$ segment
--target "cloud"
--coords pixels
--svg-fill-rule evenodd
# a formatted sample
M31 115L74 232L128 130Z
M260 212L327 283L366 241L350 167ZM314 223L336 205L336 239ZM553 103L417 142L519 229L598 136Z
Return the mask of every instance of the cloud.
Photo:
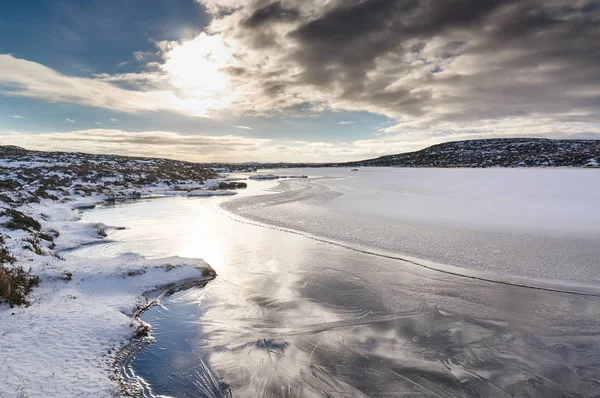
M336 124L341 125L345 125L354 124L354 122L352 121L341 121Z
M168 111L191 116L206 117L211 109L223 104L222 100L211 96L195 96L176 91L171 87L156 88L155 86L147 90L129 89L120 87L113 83L126 81L137 88L144 88L142 84L136 83L136 79L141 80L145 78L160 85L162 77L158 74L131 74L111 76L103 75L92 78L71 77L59 73L38 63L16 58L11 55L0 54L0 87L4 87L2 91L2 95L17 96L40 99L49 102L61 102L72 103L126 112L161 111Z
M253 130L253 128L251 127L240 125L239 125L235 127L238 127L236 128L248 130Z
M24 119L24 117L19 115L10 115L11 118L18 119Z
M583 122L558 122L552 117L529 116L507 118L500 120L492 119L463 123L447 122L438 124L436 129L406 128L402 130L402 134L394 134L395 128L383 129L382 133L374 134L377 138L365 140L356 140L354 144L365 149L370 148L382 155L387 154L418 150L428 146L448 141L453 141L474 139L531 137L535 138L592 139L600 139L600 126Z
M65 121L72 124L76 122L76 120L67 118L66 117Z
M250 16L243 21L243 26L251 28L256 28L267 24L290 21L296 20L299 16L299 11L294 8L285 8L279 0L275 2L254 10Z
M21 146L30 149L57 151L78 151L92 153L107 153L134 156L164 157L202 162L216 162L220 161L235 162L249 161L276 162L281 160L319 162L325 157L332 160L356 159L362 149L351 144L338 144L323 142L291 141L276 141L234 135L218 136L196 135L187 135L165 131L129 132L113 129L90 129L67 132L53 132L37 134L25 134L18 132L0 131L0 139L4 144ZM366 152L372 153L369 147Z
M139 62L141 62L153 57L156 54L149 52L137 51L133 53L134 59Z
M117 122L117 119L111 118L110 121L113 122Z
M324 1L308 0L255 1L199 0L214 17L206 32L222 41L236 63L235 68L224 69L240 94L231 102L231 108L261 112L307 103L319 103L325 108L372 112L388 116L398 121L395 131L401 131L406 122L428 130L444 123L471 123L475 121L541 115L554 118L558 123L585 121L597 124L600 101L600 9L596 1L572 0L463 0L459 1L403 0Z

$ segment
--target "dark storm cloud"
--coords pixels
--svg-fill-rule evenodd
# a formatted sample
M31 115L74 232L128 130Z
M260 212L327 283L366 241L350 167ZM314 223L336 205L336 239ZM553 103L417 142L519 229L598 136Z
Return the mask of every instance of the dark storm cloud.
M269 4L249 2L237 36L250 48L260 49L270 59L286 59L281 69L294 71L278 82L272 78L261 79L260 72L273 74L273 70L254 70L267 95L285 95L289 90L277 90L281 85L312 88L330 97L330 103L342 103L347 108L368 110L399 118L428 116L448 120L518 116L538 112L590 111L598 105L600 94L600 1L560 0L376 0L326 2L289 0ZM291 28L282 32L272 22L289 21Z
M259 27L265 24L278 22L293 21L299 17L299 12L297 9L285 8L282 6L281 2L277 1L254 11L250 17L246 19L243 23L245 27L254 28Z
M291 34L301 45L294 57L305 67L305 77L308 82L318 84L331 81L335 74L347 73L354 78L362 77L379 57L393 51L401 51L402 44L413 38L425 39L444 34L451 30L465 30L477 37L487 38L483 44L486 48L523 45L519 41L528 41L537 36L536 46L549 47L546 54L537 54L540 58L566 56L589 57L595 62L598 55L598 21L575 17L567 18L571 14L576 14L578 10L571 6L546 7L540 2L505 0L482 1L478 0L441 1L397 0L371 0L341 6L301 26ZM597 8L588 4L580 9L588 13L598 12ZM497 15L493 15L494 11L502 11Z
M471 24L480 22L492 11L502 5L514 2L514 0L493 0L489 1L467 0L439 1L399 0L370 0L345 4L300 27L292 35L308 46L315 46L332 50L322 55L335 55L339 49L351 45L357 41L386 44L376 46L369 52L376 56L381 48L392 48L398 43L410 37L438 34L451 26L466 27Z
M348 74L350 78L360 78L372 67L377 58L390 52L399 50L405 41L417 37L425 38L440 34L451 27L465 28L482 23L487 15L502 5L514 1L502 0L481 1L477 0L442 1L396 0L371 0L343 5L300 27L290 35L302 45L295 56L306 68L305 78L310 82L318 84L325 81L331 81L332 74L341 73Z

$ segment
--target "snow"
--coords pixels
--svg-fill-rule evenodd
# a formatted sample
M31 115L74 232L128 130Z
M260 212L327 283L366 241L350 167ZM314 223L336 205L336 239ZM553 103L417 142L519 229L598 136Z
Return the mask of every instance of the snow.
M113 376L113 362L118 351L133 335L140 323L131 316L134 308L144 303L140 302L142 293L158 286L190 279L204 279L203 270L209 266L201 260L176 257L147 259L135 254L121 254L113 258L83 258L67 252L60 253L64 260L50 255L38 256L28 250L20 249L19 244L28 234L23 230L11 231L0 228L7 239L7 245L22 265L41 278L43 283L29 296L31 306L11 308L7 305L0 305L0 372L3 376L0 385L0 396L57 397L110 396L115 392L115 383L109 378ZM59 231L60 235L56 240L56 251L79 247L92 243L108 242L97 232L106 228L103 224L79 222L80 213L73 209L73 203L31 204L28 209L31 214L43 210L46 218L41 221L44 230L51 228ZM66 280L69 273L71 281Z
M311 175L310 179L284 181L276 188L281 194L237 198L222 205L225 209L247 218L369 251L387 254L437 266L454 266L453 271L465 273L480 272L495 280L498 276L538 281L600 286L597 264L600 253L600 213L596 210L600 199L600 174L594 169L429 169L361 168L360 174L346 169L323 169L273 170L274 174L301 173Z
M428 169L424 170L385 170L381 172L365 171L358 180L327 180L320 183L344 195L334 201L336 209L342 212L378 217L384 214L386 218L401 221L417 221L455 226L510 230L563 232L567 229L579 232L598 232L600 224L600 215L595 209L600 200L600 174L586 170L521 170L499 169L488 170L462 169L439 170Z
M123 255L108 261L104 259L83 259L69 258L63 262L46 265L46 271L53 274L46 275L40 288L35 289L32 306L11 308L5 306L0 309L0 350L2 357L0 364L2 379L0 386L0 397L28 396L33 397L92 397L111 396L116 390L110 378L113 374L113 362L118 351L131 337L140 323L131 317L133 308L140 305L140 294L157 286L192 278L201 279L203 273L196 268L206 266L201 260L174 258L147 260L135 255ZM59 270L68 270L73 274L71 282L62 280L55 273ZM146 270L143 274L127 277L127 271ZM168 272L163 266L168 263L181 266Z
M191 191L187 193L187 196L193 197L204 196L226 196L235 195L236 193L232 191L224 190L209 191L203 190L198 190L196 191Z
M290 179L307 178L307 176L305 175L284 175L264 174L256 174L249 177L248 178L248 179L255 180L267 180L286 179Z
M74 209L80 209L78 210L89 209L96 207L96 203L92 201L88 200L80 200L72 202L71 203L71 207Z
M267 180L278 179L281 177L271 174L257 174L249 177L247 178L254 180Z

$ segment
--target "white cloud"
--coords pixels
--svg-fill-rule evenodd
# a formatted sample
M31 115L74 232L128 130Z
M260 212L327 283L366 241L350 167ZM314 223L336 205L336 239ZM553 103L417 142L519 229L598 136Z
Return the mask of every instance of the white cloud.
M103 123L98 122L94 122L95 125L100 125Z
M352 121L341 121L336 124L341 125L345 125L354 124L354 122Z
M16 119L24 119L24 117L19 115L12 115L9 117Z
M137 51L133 53L133 55L136 61L141 62L148 59L149 58L151 58L154 54L150 52Z
M253 128L251 127L246 126L242 125L239 125L235 127L238 127L236 128L247 130L253 130Z
M125 89L101 78L96 79L66 76L35 62L19 59L7 54L0 54L0 86L4 86L3 95L16 96L35 98L50 102L64 102L129 112L156 111L168 111L198 117L206 117L215 104L226 103L212 94L209 98L198 96L183 96L187 93L177 92L173 88L155 89L143 91Z
M0 132L0 138L3 143L21 146L29 149L119 154L123 155L163 157L205 162L212 161L232 161L237 162L250 161L274 162L283 160L292 161L321 162L325 158L334 161L349 160L363 158L374 153L368 145L364 149L351 143L343 144L322 142L292 141L277 141L233 135L219 136L195 135L187 135L166 131L129 132L112 129L90 129L67 132L53 132L37 134L25 134L17 132Z
M257 155L259 149L268 146L270 140L231 135L221 136L193 135L187 135L166 131L129 132L112 129L89 129L66 132L52 132L37 134L26 134L18 132L0 132L0 136L3 143L21 146L30 149L68 151L78 151L96 153L107 153L137 156L151 156L203 161L243 160Z
M72 124L76 122L76 120L67 118L64 120L69 123L73 123Z
M117 119L111 118L110 121L113 122L117 122Z

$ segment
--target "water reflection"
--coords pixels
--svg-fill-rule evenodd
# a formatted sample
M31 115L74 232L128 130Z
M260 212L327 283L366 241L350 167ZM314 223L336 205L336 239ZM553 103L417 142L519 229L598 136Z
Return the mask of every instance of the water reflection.
M143 351L132 364L134 372L149 382L154 393L182 397L234 395L241 397L381 396L448 397L475 396L591 396L599 395L600 366L600 307L598 298L540 291L461 278L429 271L398 261L360 253L275 230L235 222L216 209L220 199L202 200L171 198L87 212L86 219L130 227L124 231L114 231L110 237L125 243L86 248L80 255L111 255L129 250L152 256L181 255L202 257L216 269L220 276L202 289L183 290L167 298L162 307L154 307L142 317L152 325L156 342Z

